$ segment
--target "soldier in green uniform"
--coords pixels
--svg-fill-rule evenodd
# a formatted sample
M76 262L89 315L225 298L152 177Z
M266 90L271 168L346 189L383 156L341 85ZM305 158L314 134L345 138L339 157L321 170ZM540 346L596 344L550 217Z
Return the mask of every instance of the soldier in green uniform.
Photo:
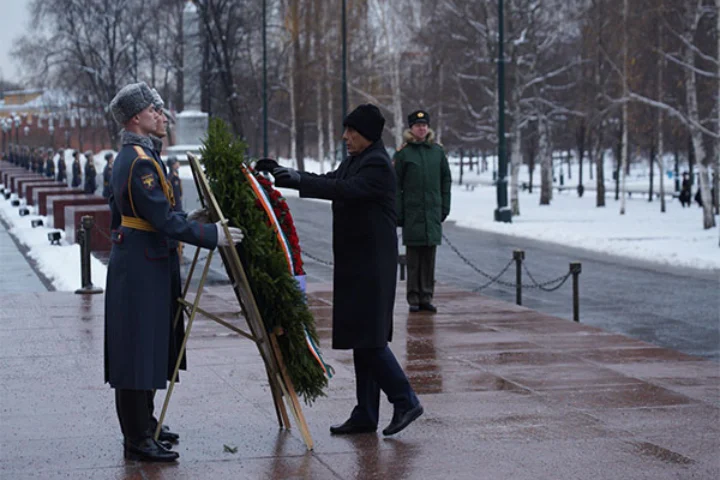
M403 242L406 247L407 271L407 298L410 312L428 311L433 313L438 311L432 302L434 293L436 246L441 244L442 232L442 223L450 213L451 177L448 161L442 146L434 141L434 133L429 127L429 114L422 110L417 110L408 116L409 129L403 133L404 143L394 156L393 160L397 178L397 202L398 226L402 227Z

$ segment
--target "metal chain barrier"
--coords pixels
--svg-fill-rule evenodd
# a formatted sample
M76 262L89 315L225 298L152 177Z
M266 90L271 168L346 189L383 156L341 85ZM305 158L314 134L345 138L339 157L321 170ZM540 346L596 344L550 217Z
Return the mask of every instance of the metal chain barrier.
M473 289L473 292L477 292L497 282L497 283L510 286L515 286L499 280L500 277L505 274L505 273L513 263L515 259L511 259L507 264L500 272L499 274L494 277L490 278L490 280L484 284Z
M546 292L550 292L555 291L562 287L564 284L572 274L572 270L565 274L557 278L547 281L540 283L534 278L528 269L524 262L522 264L523 269L533 283L533 285L521 285L525 288L537 288L541 290ZM558 283L556 286L552 287L547 286L554 284Z
M526 288L530 289L535 288L545 292L552 292L561 288L571 276L573 279L572 287L573 305L573 320L579 323L579 276L582 270L580 262L572 262L568 272L556 278L542 282L538 282L531 273L524 262L525 254L524 250L514 250L513 257L503 269L495 276L490 276L476 266L456 248L443 232L442 237L446 243L463 261L466 264L476 272L489 279L489 281L472 290L475 292L481 290L494 283L508 287L515 288L516 292L516 303L522 306L522 289ZM516 263L516 281L513 283L500 280L500 278L509 268L512 263ZM526 285L522 283L522 271L524 271L533 283L530 285Z
M443 232L442 238L453 251L473 270L491 281L480 288L484 288L494 283L513 288L516 286L515 283L506 282L499 279L507 270L513 262L515 260L511 259L498 275L494 276L488 274L476 266L457 249Z
M333 267L333 262L327 261L314 256L308 253L307 250L302 250L302 256L310 259L316 262L326 266Z
M509 268L516 259L511 259L497 276L491 276L477 267L454 246L444 233L442 235L443 239L452 250L472 269L486 278L490 279L490 281L473 290L477 291L494 283L511 288L515 288L519 286L529 289L537 288L544 291L551 292L559 289L567 280L572 275L571 271L556 278L541 283L536 280L529 271L524 263L522 263L523 268L533 283L531 284L520 284L499 280L499 279ZM561 282L553 287L547 286Z

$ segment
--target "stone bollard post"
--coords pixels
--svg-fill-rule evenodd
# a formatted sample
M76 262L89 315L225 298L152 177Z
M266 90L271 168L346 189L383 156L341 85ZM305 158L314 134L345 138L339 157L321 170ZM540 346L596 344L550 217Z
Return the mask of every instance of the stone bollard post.
M575 322L579 322L579 275L581 272L581 262L570 262L570 272L573 277L573 319Z
M525 257L525 253L524 250L513 250L513 258L516 263L516 305L522 305L522 263Z
M104 292L102 288L96 287L92 284L91 275L91 231L94 225L94 218L91 216L83 216L81 220L81 226L78 233L78 239L81 250L81 277L82 287L74 292L77 294L95 294Z

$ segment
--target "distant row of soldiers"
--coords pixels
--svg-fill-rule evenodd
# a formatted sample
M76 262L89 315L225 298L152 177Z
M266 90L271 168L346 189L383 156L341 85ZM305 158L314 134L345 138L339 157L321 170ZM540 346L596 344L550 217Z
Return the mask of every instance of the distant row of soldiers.
M5 156L7 160L30 171L43 175L48 178L55 178L57 182L67 183L68 179L64 149L59 149L56 153L53 148L33 147L22 145L10 144ZM70 187L77 188L82 187L86 194L94 194L97 189L97 172L94 161L94 153L89 150L84 152L85 160L84 166L81 165L80 152L73 149L72 156ZM111 151L105 154L106 165L103 170L103 186L102 195L107 199L110 195L110 184L114 155Z

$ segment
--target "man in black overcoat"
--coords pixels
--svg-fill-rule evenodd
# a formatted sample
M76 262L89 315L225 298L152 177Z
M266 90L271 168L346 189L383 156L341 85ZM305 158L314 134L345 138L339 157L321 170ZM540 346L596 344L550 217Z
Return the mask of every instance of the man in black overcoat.
M357 403L348 420L329 429L334 434L352 434L376 431L379 418L380 390L384 391L394 408L393 420L383 431L383 435L392 435L402 430L422 414L423 409L404 372L388 346L392 338L397 260L396 178L389 156L381 139L385 120L375 105L367 104L358 107L345 118L343 138L350 156L334 171L322 176L280 167L273 170L276 186L298 189L301 197L332 200L334 269L333 280L333 349L352 349L356 378Z

